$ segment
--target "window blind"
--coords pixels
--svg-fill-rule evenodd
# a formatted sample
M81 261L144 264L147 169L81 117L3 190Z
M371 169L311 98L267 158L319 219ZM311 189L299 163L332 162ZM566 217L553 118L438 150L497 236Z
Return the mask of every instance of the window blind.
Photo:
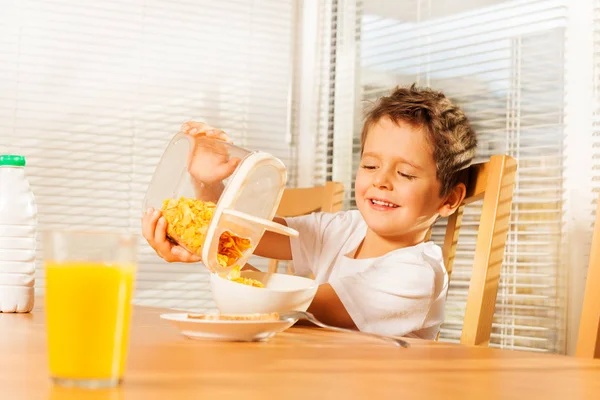
M295 134L298 163L296 186L307 187L324 184L331 172L331 153L330 131L332 132L332 114L335 72L336 39L335 34L336 29L337 9L332 0L297 0L295 4L297 31L295 46L296 63L294 73L294 89L292 125Z
M325 182L333 180L344 184L345 192L345 205L348 206L353 192L353 164L346 161L355 157L354 146L352 142L353 132L358 129L361 116L360 105L360 88L358 84L359 47L361 3L354 0L326 0L318 2L319 13L318 22L318 29L316 33L317 71L314 75L302 75L298 77L301 86L315 85L319 88L307 101L318 105L315 115L307 114L299 118L301 123L314 126L313 131L301 131L298 140L299 145L314 148L314 157L310 157L310 162L305 162L307 157L301 158L299 162L300 173L309 177L301 181L301 186L321 185ZM304 8L315 1L303 0Z
M290 171L290 182L294 185L296 166L290 117L290 109L294 27L293 1L198 1L130 0L101 2L66 0L2 0L0 16L0 151L24 154L28 160L26 172L38 202L40 230L67 228L119 230L140 234L141 204L148 182L167 143L186 119L203 120L228 132L238 145L269 152L282 159ZM141 238L136 300L140 304L196 310L213 308L205 269L200 265L164 264ZM43 294L44 272L41 264L43 248L40 242L36 290Z
M365 107L396 85L409 85L414 82L441 90L464 108L479 135L478 161L487 160L491 154L504 153L517 158L519 166L513 206L491 340L491 346L538 351L563 351L565 332L564 310L566 297L560 284L565 272L560 261L563 215L563 116L565 96L564 71L564 49L567 6L563 0L479 1L405 1L400 3L365 0L356 9L360 19L359 52L358 93ZM442 328L442 340L459 341L480 212L480 205L466 209L446 309L446 322ZM345 137L333 135L336 148L340 141L353 145L353 152L333 157L331 168L350 164L355 172L358 165L360 123L358 128L348 129ZM434 241L442 244L444 225L434 228ZM336 123L345 115L337 109L333 117ZM348 206L354 207L353 193L349 192Z

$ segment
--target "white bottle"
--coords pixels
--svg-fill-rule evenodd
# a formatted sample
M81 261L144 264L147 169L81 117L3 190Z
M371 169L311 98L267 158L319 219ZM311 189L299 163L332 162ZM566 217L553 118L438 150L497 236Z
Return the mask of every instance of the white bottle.
M37 209L34 197L25 175L25 157L16 155L0 155L0 312L29 312L33 308L34 300L34 284L37 224Z

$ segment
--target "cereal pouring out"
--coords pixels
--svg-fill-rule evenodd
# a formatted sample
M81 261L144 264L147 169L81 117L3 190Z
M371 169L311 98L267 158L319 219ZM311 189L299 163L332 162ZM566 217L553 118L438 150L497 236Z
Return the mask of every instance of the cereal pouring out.
M168 199L163 201L162 213L167 223L167 233L174 240L193 253L201 255L206 234L216 206L215 203L182 197L178 199ZM257 280L241 277L240 272L241 268L235 264L251 246L250 240L235 235L226 230L220 237L217 258L220 265L224 267L234 266L227 276L232 281L256 287L264 287L262 283Z

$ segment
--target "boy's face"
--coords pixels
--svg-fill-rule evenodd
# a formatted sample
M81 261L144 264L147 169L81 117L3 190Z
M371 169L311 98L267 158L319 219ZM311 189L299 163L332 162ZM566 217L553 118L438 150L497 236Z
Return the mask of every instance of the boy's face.
M436 168L431 147L423 131L403 122L397 124L385 116L369 129L365 142L360 166L355 180L355 193L357 206L370 229L380 236L401 241L407 245L413 244L412 240L422 240L422 236L435 220L444 201L440 197L440 183L436 176Z

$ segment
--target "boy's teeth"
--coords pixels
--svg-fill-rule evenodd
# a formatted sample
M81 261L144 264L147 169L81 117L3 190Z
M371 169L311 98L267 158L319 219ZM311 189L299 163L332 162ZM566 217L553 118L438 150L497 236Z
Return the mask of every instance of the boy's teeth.
M371 200L373 204L385 206L390 207L397 207L397 205L390 203L378 200L373 199Z

